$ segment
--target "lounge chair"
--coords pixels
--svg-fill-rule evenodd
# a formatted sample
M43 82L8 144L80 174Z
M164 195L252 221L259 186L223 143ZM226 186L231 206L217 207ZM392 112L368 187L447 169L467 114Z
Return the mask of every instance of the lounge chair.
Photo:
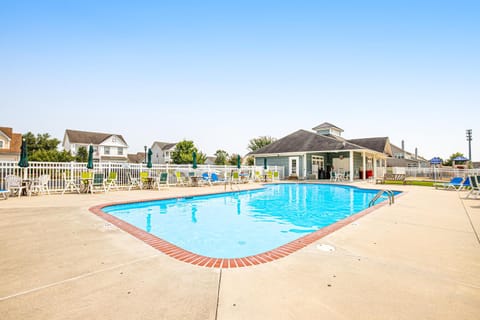
M93 173L89 171L83 171L81 175L81 192L85 192L86 193L91 192L91 186L93 179Z
M211 185L211 180L209 175L208 172L204 172L203 174L202 172L202 181L204 184L208 184Z
M464 181L464 178L462 177L454 177L448 182L438 183L434 183L433 186L437 189L441 188L446 189L460 190Z
M159 191L162 187L166 188L169 188L168 177L168 173L166 172L162 172L156 179L154 183L154 185L156 185Z
M217 173L213 172L212 172L210 176L210 179L213 184L218 183L225 182L225 180L219 178Z
M465 198L469 198L471 196L475 196L475 200L480 194L480 176L469 176L470 183L471 185L471 189L470 191Z

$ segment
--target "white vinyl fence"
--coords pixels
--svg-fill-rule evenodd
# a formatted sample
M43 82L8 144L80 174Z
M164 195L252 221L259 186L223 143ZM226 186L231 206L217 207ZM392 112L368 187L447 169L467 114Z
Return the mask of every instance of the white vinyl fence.
M455 177L466 177L472 175L480 175L480 169L464 169L442 168L438 168L433 167L429 168L402 168L405 172L407 178L414 178L420 180L441 180L448 181Z
M152 168L147 168L145 164L106 162L94 163L93 172L102 172L106 178L112 172L117 172L117 183L119 187L128 187L129 183L129 175L135 178L139 177L141 172L149 172L149 176L157 176L162 172L168 172L169 183L173 185L176 183L175 171L178 171L187 178L190 172L195 172L196 175L215 172L220 177L225 178L229 176L233 170L238 170L237 166L198 165L197 169L192 169L192 165L165 165L153 164ZM62 162L29 162L29 167L25 168L19 167L17 162L13 161L0 161L0 189L5 189L5 177L8 175L15 175L19 176L23 179L34 179L47 173L50 177L49 187L50 191L63 191L65 184L65 176L80 179L83 172L90 171L86 167L86 163L82 163L72 162L68 163ZM240 171L251 180L255 175L255 171L264 172L263 166L241 166ZM269 166L267 170L279 172L280 179L284 179L284 168L279 166Z

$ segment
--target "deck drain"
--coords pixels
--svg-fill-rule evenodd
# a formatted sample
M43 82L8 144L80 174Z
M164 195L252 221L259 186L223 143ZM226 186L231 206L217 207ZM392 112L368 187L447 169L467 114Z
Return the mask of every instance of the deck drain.
M327 252L331 252L335 251L335 248L333 246L325 244L321 244L316 246L319 250Z

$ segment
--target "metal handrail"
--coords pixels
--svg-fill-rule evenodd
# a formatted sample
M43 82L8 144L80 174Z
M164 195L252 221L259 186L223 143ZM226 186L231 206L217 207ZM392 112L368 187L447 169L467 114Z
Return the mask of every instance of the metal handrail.
M394 204L395 200L394 197L395 195L393 191L391 190L379 190L379 191L369 203L368 207L375 205L375 203L382 195L386 193L389 201L389 205L390 205Z

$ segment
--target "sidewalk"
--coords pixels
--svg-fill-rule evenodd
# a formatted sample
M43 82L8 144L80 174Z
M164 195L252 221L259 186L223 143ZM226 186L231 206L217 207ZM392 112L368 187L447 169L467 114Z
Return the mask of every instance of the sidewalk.
M57 195L10 199L0 202L0 319L321 319L477 319L480 312L480 246L477 234L480 229L480 200L461 200L457 192L410 186L394 186L407 192L396 199L395 205L382 207L311 245L279 260L254 267L218 270L194 266L173 259L157 251L130 235L112 226L88 211L91 206L107 202L175 196L213 191L222 191L223 187L201 188L172 188L160 191L138 191L88 195ZM322 244L333 246L335 251L324 251Z

